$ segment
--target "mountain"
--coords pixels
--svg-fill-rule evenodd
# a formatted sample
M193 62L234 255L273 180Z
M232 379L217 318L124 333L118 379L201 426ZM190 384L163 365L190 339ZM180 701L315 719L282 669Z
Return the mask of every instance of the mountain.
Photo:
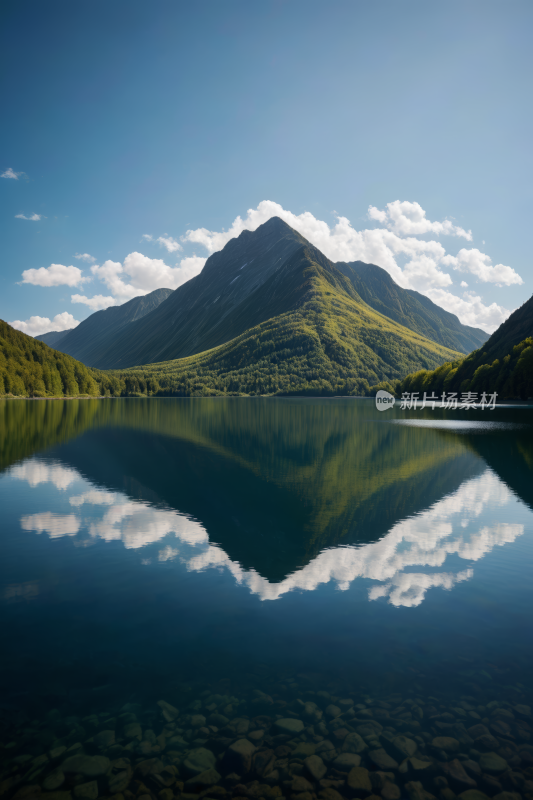
M446 311L418 292L401 288L383 268L360 261L338 262L334 265L349 278L360 297L369 305L376 310L408 328L415 331L432 340L459 352L468 353L481 346L489 338L489 334L482 330L462 324L456 315Z
M55 396L100 395L101 391L94 377L94 373L79 361L11 327L7 322L0 320L0 396L8 394L25 397L30 396L38 397Z
M325 256L279 218L273 217L253 232L245 231L208 259L201 273L180 287L160 306L137 321L130 324L103 344L91 364L101 369L121 369L185 358L209 351L222 345L229 345L234 352L238 337L268 322L271 329L286 314L303 308L313 292L331 294L331 287L353 306L349 310L357 316L352 327L360 332L363 318L371 328L389 328L395 332L393 338L413 340L413 332L379 315L363 301L351 282ZM421 347L436 366L445 349L418 334L416 347ZM377 373L400 377L407 363L422 362L408 347L397 363L403 363L402 369L378 369ZM383 341L367 360L369 365L376 355L387 363L388 342ZM309 268L322 278L313 290ZM251 353L244 357L250 366L255 356ZM305 329L291 333L291 337L305 335ZM335 315L336 311L329 302L327 313ZM341 336L348 342L349 335L346 330ZM391 344L391 355L398 345Z
M43 342L49 346L57 349L57 347L62 339L74 329L68 329L64 331L53 331L33 337L38 340Z
M129 393L198 394L249 393L272 394L366 394L379 383L397 380L420 366L430 369L458 354L410 330L377 312L361 300L350 281L317 249L308 244L302 245L257 288L230 309L223 320L229 342L188 357L107 374ZM156 318L157 311L135 324L136 340L140 339L140 328ZM179 290L162 306L167 312ZM231 293L231 282L226 277L226 289ZM132 325L127 328L131 336L134 329Z
M135 298L119 306L112 306L104 310L98 311L92 314L75 328L56 338L54 342L44 338L52 335L48 334L35 337L81 361L88 366L96 366L99 351L106 346L108 342L114 340L127 325L141 319L158 307L173 293L171 289L161 288L146 295Z
M240 306L275 273L298 248L308 242L279 218L273 218L253 232L245 231L208 259L201 273L178 288L163 305L108 340L107 346L103 344L93 365L102 369L119 368L179 358L202 352L228 341L265 318L242 318Z
M407 376L397 387L398 392L434 391L438 393L447 392L476 392L497 393L500 400L512 398L533 399L533 296L512 314L491 336L483 346L465 358L446 363L431 372L421 371Z
M533 336L533 296L520 307L513 312L499 327L491 336L483 347L482 350L487 361L495 359L501 359L510 352L512 348L527 338Z

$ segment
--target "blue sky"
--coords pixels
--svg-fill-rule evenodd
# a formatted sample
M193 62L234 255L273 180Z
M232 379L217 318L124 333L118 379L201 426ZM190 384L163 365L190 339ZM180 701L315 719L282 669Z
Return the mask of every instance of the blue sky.
M0 163L2 254L0 316L32 334L75 324L96 309L163 286L174 288L200 269L205 258L245 227L251 228L278 212L335 260L363 259L382 265L403 285L420 290L470 323L491 330L533 293L533 271L530 252L532 110L531 99L533 8L530 2L440 2L268 0L152 1L18 2L2 4L2 90L4 117Z

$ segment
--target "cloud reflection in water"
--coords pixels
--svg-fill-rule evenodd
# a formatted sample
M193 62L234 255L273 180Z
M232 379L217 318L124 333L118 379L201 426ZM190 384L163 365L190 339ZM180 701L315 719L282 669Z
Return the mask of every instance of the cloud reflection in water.
M489 525L482 525L468 534L467 528L476 526L476 519L490 507L503 507L513 499L513 494L494 472L488 468L483 475L465 482L457 491L442 499L427 510L399 522L378 541L360 545L349 545L325 549L308 564L292 573L278 583L271 583L253 569L247 570L230 558L220 545L210 544L207 532L201 523L173 510L156 508L145 502L132 500L121 493L94 488L69 498L69 504L79 512L64 515L45 512L23 517L20 524L24 530L45 531L53 538L77 534L85 528L93 539L100 538L106 541L121 540L127 549L138 549L172 536L182 544L181 552L168 541L158 554L157 561L166 562L179 556L189 571L201 571L211 568L227 569L239 584L246 586L262 600L276 600L292 590L312 591L322 584L335 581L339 590L347 590L355 579L362 578L379 582L368 590L369 601L386 597L393 606L415 607L421 604L428 589L434 587L450 589L458 583L469 579L475 574L471 567L455 572L441 570L449 556L476 562L497 547L512 542L524 532L524 525L499 521ZM62 468L33 460L10 470L10 476L27 481L32 487L45 480L51 481L61 489L66 488ZM84 479L74 470L64 470L71 482ZM91 506L91 516L82 517L84 506ZM143 558L143 563L151 564L152 558ZM186 553L187 548L195 548L191 554Z

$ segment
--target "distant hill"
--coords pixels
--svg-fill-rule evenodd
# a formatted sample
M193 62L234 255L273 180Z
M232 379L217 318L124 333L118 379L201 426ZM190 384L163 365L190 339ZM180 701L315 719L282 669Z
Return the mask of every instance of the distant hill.
M433 371L421 371L407 376L397 387L399 392L464 392L468 391L492 393L497 392L500 399L516 398L529 399L533 398L533 296L518 309L497 329L483 346L465 358L445 363Z
M50 341L51 334L44 334L39 337L35 337L81 361L88 366L97 366L100 351L107 346L109 342L114 340L128 324L139 320L157 308L173 293L171 289L161 288L146 295L135 298L119 306L112 306L106 309L93 313L75 328L63 333L57 333L54 341Z
M40 397L53 396L100 395L100 389L92 371L75 359L11 327L7 322L0 320L0 395L29 396Z
M483 344L490 335L481 329L463 325L456 315L446 311L418 292L401 288L392 278L387 271L378 266L360 261L338 262L334 265L350 279L360 297L374 309L407 327L440 344L463 353L469 353Z
M74 329L68 329L64 331L53 331L33 337L38 340L43 342L49 346L57 349L57 347L62 339Z
M225 297L226 308L230 307L223 321L231 331L244 330L220 346L188 357L107 374L127 387L127 391L145 393L148 380L152 388L157 382L160 393L181 395L234 393L287 394L367 394L377 383L394 381L413 370L412 365L423 365L429 369L459 354L410 330L377 312L361 300L350 281L318 250L310 245L301 245L257 289L249 291L241 303L232 307ZM154 312L136 324L137 330L151 318L155 318ZM231 293L231 282L226 276L226 289ZM167 310L179 290L165 304Z

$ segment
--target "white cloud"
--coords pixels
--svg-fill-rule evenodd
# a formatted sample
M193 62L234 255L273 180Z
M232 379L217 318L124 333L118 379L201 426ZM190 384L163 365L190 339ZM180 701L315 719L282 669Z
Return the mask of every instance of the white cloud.
M458 252L457 256L447 255L442 259L442 263L451 266L456 270L465 272L469 272L477 276L480 281L494 283L500 286L504 285L523 284L523 280L513 268L501 264L491 266L491 260L489 256L480 252L478 249L474 248L468 250L463 248Z
M47 268L31 269L25 270L22 274L22 283L26 283L39 286L50 287L64 285L72 287L91 280L91 277L84 277L82 271L78 268L74 266L66 266L59 264L52 264Z
M15 218L22 219L30 221L40 221L43 216L36 213L35 213L30 216L26 216L23 214L19 214L15 215Z
M8 322L14 328L34 337L41 334L53 331L61 331L68 330L75 327L80 324L70 313L66 312L58 313L51 321L48 317L33 316L24 321L18 320Z
M91 255L87 253L80 254L76 253L74 257L78 259L90 263L94 263L97 259Z
M118 302L122 303L134 297L146 294L158 288L166 288L175 289L200 272L206 259L195 256L184 258L177 267L169 267L162 259L152 259L138 252L132 252L125 258L123 264L109 260L101 266L91 266L92 273L106 285Z
M7 168L0 176L1 177L7 179L13 179L18 180L19 176L24 175L24 173L22 172L16 172L11 168Z
M177 240L167 234L165 234L155 239L152 235L148 234L143 234L141 239L148 242L156 242L162 247L163 247L170 253L181 251L183 249Z
M278 216L300 233L334 262L360 260L383 267L400 286L421 292L446 309L456 314L464 324L481 327L491 333L511 312L499 303L485 304L481 295L469 293L460 297L452 292L453 280L447 268L473 273L481 281L500 285L522 284L522 279L512 268L501 264L492 267L490 257L476 249L461 249L456 255L448 254L443 244L435 238L416 238L421 235L446 235L472 239L472 233L448 221L428 221L425 210L417 203L396 200L387 204L383 211L370 205L368 217L381 226L357 231L346 217L338 216L335 224L331 226L307 212L297 215L283 208L280 204L265 199L254 209L249 209L244 219L238 216L228 230L213 231L203 228L188 231L180 238L184 242L200 244L211 254L222 249L230 239L237 237L245 230L252 231L274 216ZM72 296L72 302L84 304L94 310L121 303L163 287L174 289L196 276L204 266L206 259L195 255L185 257L173 268L160 259L152 259L138 252L132 252L121 262L108 260L101 266L93 264L91 273L107 287L108 294L98 294L93 297L77 294ZM25 281L42 285L60 285L60 276L51 275L52 268L72 271L78 268L53 265L47 270L27 270L24 274ZM155 239L151 234L143 234L142 241L157 243L171 254L182 249L178 241L166 234ZM70 274L68 285L76 286L86 280L79 272ZM76 254L77 258L88 261L94 258L88 254ZM461 288L468 288L466 281L461 281Z
M427 296L438 305L457 316L463 324L481 328L490 333L494 331L507 319L512 311L494 302L488 306L484 304L481 297L473 292L464 292L463 298L441 289L436 288L426 291Z
M368 215L370 219L384 224L391 230L400 235L417 235L430 233L463 237L470 241L472 240L472 232L456 226L449 220L442 222L432 222L427 219L425 210L416 202L402 201L397 200L387 204L385 212L369 205Z
M477 251L462 249L459 256L448 256L442 243L434 239L425 240L414 238L421 234L451 235L472 240L472 234L448 220L436 223L426 219L425 212L418 203L394 201L381 210L371 206L368 217L384 226L357 231L346 217L337 216L337 222L331 227L308 212L296 215L274 202L266 200L259 203L256 209L249 209L244 219L238 216L227 231L211 231L205 228L187 231L181 240L203 245L209 254L222 249L229 240L240 235L245 230L254 230L273 216L278 216L301 234L333 261L363 261L383 267L401 287L418 291L457 315L464 324L481 327L491 333L511 312L496 303L485 305L481 296L463 299L444 289L453 285L452 276L443 268L451 266L476 272L478 279L493 283L497 282L517 283L522 281L515 271L502 265L491 267L489 257Z
M96 295L90 298L84 295L76 294L71 296L71 301L74 303L78 303L86 305L94 312L100 310L116 305L118 301L114 297L110 296Z
M164 236L160 236L156 241L170 253L179 251L183 249L181 245L173 238L174 237Z

